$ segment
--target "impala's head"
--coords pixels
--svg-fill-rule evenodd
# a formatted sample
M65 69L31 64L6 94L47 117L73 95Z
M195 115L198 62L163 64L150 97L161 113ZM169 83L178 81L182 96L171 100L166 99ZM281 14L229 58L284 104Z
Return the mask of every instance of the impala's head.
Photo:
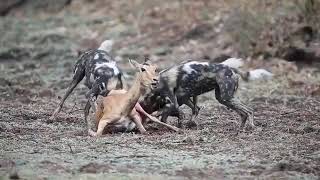
M159 82L159 76L157 70L157 66L153 64L150 63L150 61L146 61L142 64L139 63L134 60L129 59L130 64L138 70L140 74L141 79L141 84L146 87L148 87L152 89L156 88Z

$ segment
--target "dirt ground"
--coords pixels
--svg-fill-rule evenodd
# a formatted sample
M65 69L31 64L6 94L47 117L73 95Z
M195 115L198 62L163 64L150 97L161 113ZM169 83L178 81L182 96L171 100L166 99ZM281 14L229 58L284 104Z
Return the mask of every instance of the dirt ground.
M133 73L126 61L126 57L140 58L146 53L151 54L151 59L163 69L181 61L186 57L195 58L216 55L220 52L238 55L234 47L226 48L220 41L224 41L223 37L213 35L205 31L185 34L185 27L178 23L174 24L166 35L149 34L148 36L138 35L141 39L136 39L136 26L127 22L112 20L107 17L100 18L102 12L94 11L93 16L87 17L72 14L80 6L76 4L53 16L44 15L21 18L20 11L11 13L15 16L1 17L0 24L1 39L0 60L0 179L216 179L320 179L320 85L319 71L313 67L305 66L298 70L296 65L277 58L248 60L245 70L263 67L275 73L273 80L261 81L241 82L237 96L246 104L254 109L254 121L258 128L235 134L241 120L238 115L217 102L212 91L200 97L201 110L198 117L199 129L184 129L184 133L174 133L165 128L149 123L146 128L149 134L122 133L110 134L98 139L87 136L82 110L86 101L85 97L86 87L81 83L67 100L63 110L54 121L50 121L49 117L57 106L72 76L72 69L79 51L96 46L103 39L111 37L116 41L116 48L112 50L120 68L124 71L129 83ZM141 20L142 34L159 29L162 22L146 18ZM119 19L123 18L120 13L115 13L120 5L116 4L107 5L112 8L111 15L117 14ZM184 36L172 39L173 32L183 32ZM156 7L151 13L152 18L158 19ZM183 106L183 111L187 113L186 120L190 115L190 109ZM176 119L170 118L168 123L177 124ZM147 28L150 23L154 23L152 31ZM175 20L167 19L163 22L168 23ZM86 9L95 10L91 5ZM199 26L203 30L207 27Z

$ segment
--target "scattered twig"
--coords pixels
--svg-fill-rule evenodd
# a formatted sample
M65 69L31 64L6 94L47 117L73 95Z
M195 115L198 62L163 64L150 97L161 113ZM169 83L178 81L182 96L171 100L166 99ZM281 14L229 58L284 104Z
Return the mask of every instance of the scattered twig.
M71 153L74 154L75 153L72 148L70 144L67 144L69 148Z
M69 114L79 111L83 111L85 109L81 108L77 108L79 109L75 109L74 111L70 111Z
M114 157L115 159L126 158L143 158L150 157L152 156L146 155L127 155L129 156L124 155L122 156L118 156Z
M77 103L76 100L73 106L69 112L68 114L71 114L73 111Z
M287 112L281 113L280 116L284 116L287 115L292 114L298 111L298 109L295 110Z

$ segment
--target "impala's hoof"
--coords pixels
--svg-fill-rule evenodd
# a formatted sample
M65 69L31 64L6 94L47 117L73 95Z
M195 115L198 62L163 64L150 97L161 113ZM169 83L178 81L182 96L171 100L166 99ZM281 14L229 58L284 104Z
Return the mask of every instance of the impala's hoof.
M88 129L88 134L89 136L96 137L97 135L97 133L93 131L90 129L89 131Z

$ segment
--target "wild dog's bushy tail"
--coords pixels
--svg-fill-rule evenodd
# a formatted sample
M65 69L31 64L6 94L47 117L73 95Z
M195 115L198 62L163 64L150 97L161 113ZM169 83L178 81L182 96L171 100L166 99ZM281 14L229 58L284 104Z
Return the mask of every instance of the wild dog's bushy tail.
M229 66L229 67L237 69L243 66L244 65L244 61L240 58L229 58L224 61L219 64L223 64Z
M236 74L240 75L241 78L246 81L249 81L249 77L250 75L249 71L242 71L238 69L234 68L231 67L231 68Z
M241 71L239 68L243 66L244 63L242 59L240 58L230 58L220 63L229 66L234 72L240 75L243 80L247 81L258 80L263 80L261 79L267 80L271 79L273 75L272 73L264 69L257 69L249 71Z

